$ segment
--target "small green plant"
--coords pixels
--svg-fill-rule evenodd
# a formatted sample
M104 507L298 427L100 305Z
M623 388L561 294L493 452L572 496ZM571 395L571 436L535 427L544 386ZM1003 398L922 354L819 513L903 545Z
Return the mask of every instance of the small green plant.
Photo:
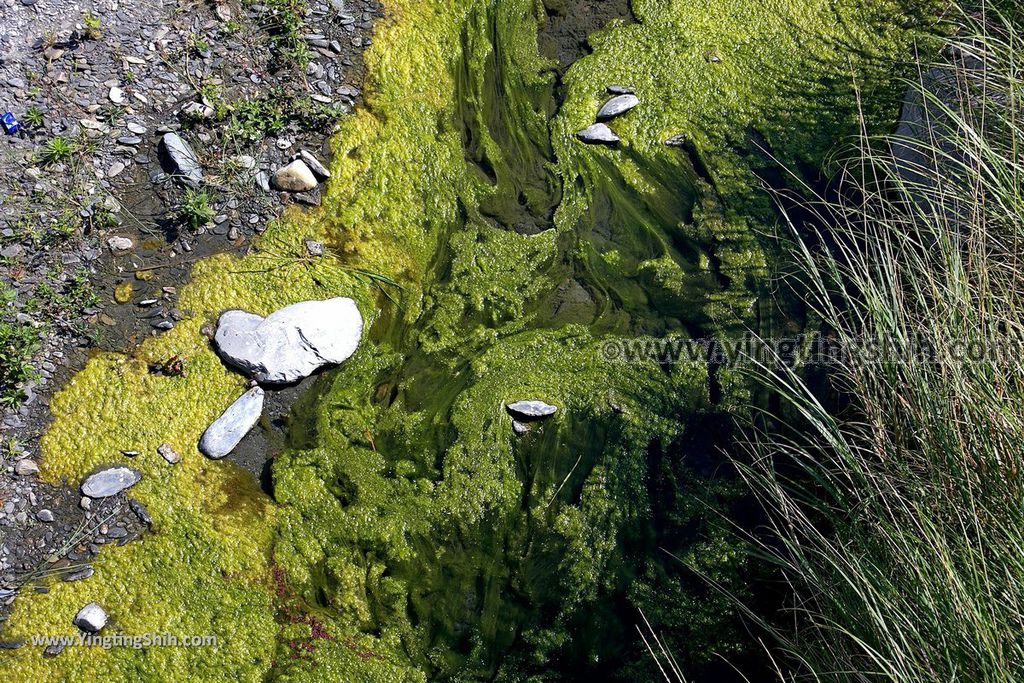
M84 30L84 38L91 40L98 40L102 35L102 20L98 17L92 14L92 12L87 10L82 15L82 22Z
M33 105L27 109L23 116L23 120L28 127L34 128L38 128L42 126L44 122L44 116L42 111L38 107Z
M206 192L190 188L186 190L184 198L178 209L178 215L180 219L188 224L191 228L196 229L211 221L215 215L210 202L210 195Z
M101 107L98 113L100 118L106 122L111 124L123 117L126 111L124 106L115 104L111 104Z
M72 142L61 136L56 136L46 142L42 155L43 163L50 164L59 163L70 160L74 154L75 150L75 146Z
M306 0L269 0L265 4L268 9L269 19L268 29L271 35L271 46L279 57L303 67L308 62L310 55L308 47L302 37L303 17L307 8Z
M38 241L45 245L50 246L65 242L76 234L80 223L80 219L78 213L71 209L66 209L55 218L49 230L44 233Z
M240 101L231 111L227 131L229 137L252 142L257 141L268 135L274 134L280 131L287 122L287 117L280 104L281 99L272 94L264 99L249 99Z
M39 338L37 332L29 325L4 321L0 321L0 405L12 406L17 404L23 395L22 387L24 383L36 377L36 373L31 363L32 358L39 346Z
M209 50L209 46L206 40L202 37L193 33L189 38L188 43L190 49L195 55L199 56Z
M135 82L137 78L135 72L131 69L125 69L123 72L122 79L125 84L131 84Z

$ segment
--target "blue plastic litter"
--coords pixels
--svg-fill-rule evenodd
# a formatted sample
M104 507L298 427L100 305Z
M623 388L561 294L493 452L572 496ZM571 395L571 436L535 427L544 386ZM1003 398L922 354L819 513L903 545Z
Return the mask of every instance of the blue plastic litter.
M11 135L19 131L20 129L20 125L12 112L5 112L0 118L0 122L2 125L6 134Z

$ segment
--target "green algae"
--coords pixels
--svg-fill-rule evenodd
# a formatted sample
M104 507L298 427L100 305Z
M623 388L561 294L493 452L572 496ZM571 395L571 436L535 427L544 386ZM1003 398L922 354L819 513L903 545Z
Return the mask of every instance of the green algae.
M243 260L222 255L197 264L180 302L192 315L165 335L145 342L133 358L98 354L54 401L55 422L44 439L44 477L71 481L135 448L143 479L132 491L153 513L156 533L128 546L103 550L94 578L19 597L8 627L12 635L69 633L76 605L98 599L120 632L216 633L223 638L215 649L86 650L44 660L36 651L0 655L32 681L67 677L314 680L549 679L589 671L634 680L652 675L632 626L643 608L689 668L699 669L713 651L738 654L741 637L731 608L657 548L664 547L732 591L743 592L747 560L740 546L709 522L707 509L722 509L739 494L733 486L704 476L731 436L731 419L750 403L749 391L733 373L719 370L714 393L704 364L623 363L606 356L607 342L677 331L716 337L753 324L766 256L754 233L773 216L753 173L772 163L747 143L753 129L784 162L820 164L838 137L858 123L853 80L877 92L869 101L891 105L892 72L879 66L903 53L911 32L891 29L899 3L720 0L697 7L679 0L636 0L637 23L617 22L589 38L593 49L558 80L553 63L538 53L537 32L546 22L542 7L524 0L393 1L367 55L367 107L341 122L324 209L275 224ZM370 324L365 344L321 389L303 427L273 464L275 502L241 483L246 475L230 462L208 462L194 448L202 429L244 388L243 379L225 370L198 329L227 307L266 313L296 300L353 295ZM624 140L616 150L582 145L572 135L590 122L609 82L631 84L644 104L611 124ZM534 397L559 405L559 413L516 438L503 404ZM176 353L187 359L185 378L150 375L146 365ZM381 273L403 284L398 308L359 272ZM334 256L311 261L301 242L308 233L328 240ZM288 618L274 572L280 572L305 619ZM154 452L166 440L185 457L173 468ZM675 134L690 142L681 150L662 143ZM328 637L315 637L314 618Z

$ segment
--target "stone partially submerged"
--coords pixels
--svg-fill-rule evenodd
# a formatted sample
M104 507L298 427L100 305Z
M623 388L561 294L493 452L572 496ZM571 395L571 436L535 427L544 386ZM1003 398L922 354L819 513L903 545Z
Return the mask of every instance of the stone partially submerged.
M309 375L324 365L341 363L355 352L361 337L363 322L355 302L351 298L340 297L326 300L300 302L278 310L265 318L241 310L228 310L220 316L214 340L218 352L224 361L238 368L260 383L283 384L295 382Z
M254 426L262 414L264 402L264 391L259 387L254 387L233 402L216 421L211 424L203 434L199 443L199 450L210 458L218 459L228 455Z
M604 144L611 145L619 142L620 138L604 123L595 123L576 133L576 137L581 141L587 144Z
M141 479L141 473L128 467L116 466L101 470L87 477L81 485L81 492L90 498L102 498L115 495L131 487Z
M540 400L521 400L506 406L507 411L516 419L525 421L541 419L549 416L553 414L557 411L557 407Z
M611 98L598 110L597 121L605 121L625 113L637 106L640 102L636 95L630 93L628 94L621 94Z

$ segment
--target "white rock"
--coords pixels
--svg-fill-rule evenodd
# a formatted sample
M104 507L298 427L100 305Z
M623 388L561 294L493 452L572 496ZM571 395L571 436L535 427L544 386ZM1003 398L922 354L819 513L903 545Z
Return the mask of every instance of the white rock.
M583 142L589 144L612 144L617 143L620 139L605 123L595 123L576 133L576 137Z
M317 180L306 164L302 159L298 159L279 169L274 173L273 180L275 187L280 190L295 192L302 192L311 190L318 186Z
M120 236L114 236L107 239L107 244L110 250L114 252L119 252L131 250L134 246L132 240L128 238Z
M142 478L140 473L127 467L121 466L115 466L96 472L85 479L81 486L82 493L91 498L99 498L112 496L132 486Z
M636 95L630 93L628 94L621 94L611 98L602 106L598 112L597 117L598 121L605 121L622 114L637 106L640 102Z
M321 301L305 301L280 309L265 318L239 310L231 310L221 314L214 340L221 357L230 364L241 369L261 383L290 383L307 376L324 365L341 363L356 351L362 332L362 319L354 300L340 297Z
M110 88L109 93L109 99L116 104L122 104L126 101L125 95L122 89L115 86Z
M264 391L259 387L254 387L233 402L216 421L211 424L204 433L199 443L199 450L210 458L219 459L230 453L257 422L262 414L264 401Z
M108 620L108 615L97 602L91 602L81 608L74 618L73 623L84 631L95 633L102 629L106 624Z
M506 408L513 416L523 419L538 419L550 416L557 411L557 407L539 400L523 400L507 405Z
M121 162L116 161L109 167L106 174L108 178L113 178L117 176L125 170L125 164Z

